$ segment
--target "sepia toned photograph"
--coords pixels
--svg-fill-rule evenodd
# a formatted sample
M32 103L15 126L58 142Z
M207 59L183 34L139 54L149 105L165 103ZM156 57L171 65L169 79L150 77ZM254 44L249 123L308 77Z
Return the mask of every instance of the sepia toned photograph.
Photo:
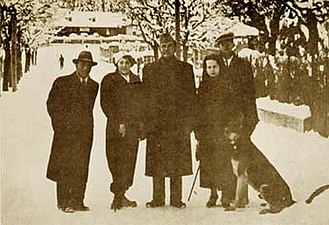
M212 225L216 224L253 225L329 225L329 0L103 0L0 0L0 205L1 225Z

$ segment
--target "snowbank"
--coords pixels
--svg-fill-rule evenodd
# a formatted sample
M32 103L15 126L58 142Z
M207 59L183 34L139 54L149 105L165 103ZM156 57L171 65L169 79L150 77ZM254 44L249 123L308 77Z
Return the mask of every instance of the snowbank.
M282 114L300 119L305 119L311 116L311 112L309 106L304 105L296 106L292 104L282 103L276 100L271 100L270 97L262 97L264 98L259 98L256 100L257 108L258 108L272 112Z

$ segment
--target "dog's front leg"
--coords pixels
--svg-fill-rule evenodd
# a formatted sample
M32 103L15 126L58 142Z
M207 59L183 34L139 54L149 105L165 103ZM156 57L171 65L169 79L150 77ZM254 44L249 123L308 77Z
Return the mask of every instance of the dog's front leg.
M244 173L242 174L240 174L237 178L237 183L236 194L234 203L234 207L237 208L244 208L248 203L248 178L246 174Z
M247 169L246 165L245 160L244 160L240 158L240 160L231 159L233 160L231 160L233 171L237 178L237 182L236 193L234 204L236 208L243 208L249 203L248 196L248 180Z
M241 175L237 177L237 183L235 199L233 203L233 204L230 205L230 207L226 208L225 211L235 211L237 207L238 208L244 208L248 203L248 190L247 177L245 174L241 174Z
M248 203L248 178L245 170L243 173L238 173L239 169L238 170L239 166L241 166L239 161L235 160L232 159L232 165L234 174L237 176L237 181L236 190L235 199L232 205L228 208L226 208L226 211L233 211L237 208L241 208L245 207Z

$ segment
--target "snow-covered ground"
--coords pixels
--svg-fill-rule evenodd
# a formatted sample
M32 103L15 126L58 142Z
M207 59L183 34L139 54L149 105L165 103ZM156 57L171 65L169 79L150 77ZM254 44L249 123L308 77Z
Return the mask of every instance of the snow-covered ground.
M60 45L41 48L38 55L38 65L22 78L16 93L4 93L0 99L0 105L1 187L1 225L60 225L64 224L95 225L112 224L119 225L141 224L145 225L176 224L186 224L211 225L215 224L272 225L329 225L329 190L317 198L309 205L305 204L305 199L318 187L324 184L329 184L329 140L313 132L303 133L261 122L258 124L252 137L255 144L264 152L290 185L296 204L275 215L258 215L261 201L255 192L250 189L250 207L234 212L226 212L221 208L209 209L205 207L209 192L200 188L197 180L194 193L186 209L181 210L168 207L157 209L146 209L145 202L151 200L151 179L144 176L145 158L145 141L140 143L134 186L127 192L129 197L137 201L139 207L132 209L124 209L114 212L108 209L113 197L109 192L109 183L111 179L106 163L104 142L105 128L105 118L100 109L98 96L94 111L95 121L95 133L90 168L90 174L86 194L85 203L92 208L90 212L67 214L57 211L56 207L55 184L45 178L46 169L49 155L52 136L50 121L46 111L46 100L53 80L61 74L68 74L74 70L72 59L77 57L80 50L86 49L85 45ZM92 69L92 77L99 82L107 72L113 71L113 66L100 61L98 46L89 45L87 49L91 50L95 59L100 64ZM188 176L183 179L184 202L187 198L194 176ZM65 65L64 70L60 72L58 58L61 53L65 58ZM199 164L194 161L194 172Z

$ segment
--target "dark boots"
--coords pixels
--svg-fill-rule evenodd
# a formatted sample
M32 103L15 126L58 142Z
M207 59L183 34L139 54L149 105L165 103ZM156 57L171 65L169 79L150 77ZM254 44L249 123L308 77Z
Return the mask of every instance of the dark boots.
M136 201L132 201L126 198L127 197L123 194L116 194L114 197L113 201L111 205L111 209L113 209L115 211L125 207L137 207L137 205Z
M159 176L154 176L153 179L153 200L151 201L146 203L146 207L149 208L165 207L165 177ZM186 208L186 204L185 203L181 201L182 197L182 177L178 176L179 177L170 177L170 206L181 209Z
M211 188L211 192L208 202L206 203L206 207L211 208L216 207L216 203L218 199L217 189L215 188Z
M151 201L146 203L146 207L149 208L154 208L161 207L165 206L165 201L163 200L153 200Z

